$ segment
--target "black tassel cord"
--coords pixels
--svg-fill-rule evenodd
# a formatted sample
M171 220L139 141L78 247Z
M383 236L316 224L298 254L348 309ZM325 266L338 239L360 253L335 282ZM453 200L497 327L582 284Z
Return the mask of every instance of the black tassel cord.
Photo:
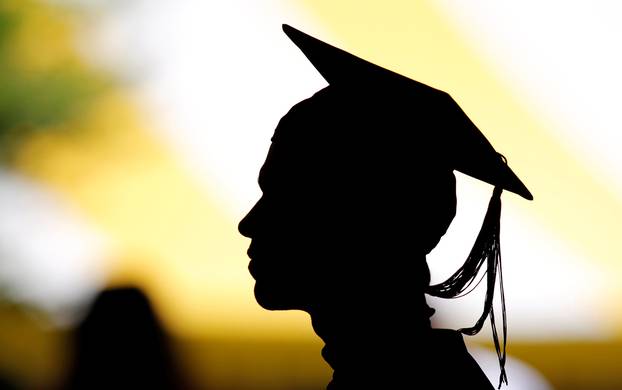
M487 288L483 312L473 327L458 329L462 333L468 335L475 335L481 330L486 318L490 317L493 339L501 370L498 389L503 383L508 384L505 368L507 336L507 322L503 282L500 245L501 187L496 187L490 200L485 218L474 245L465 263L450 277L446 281L429 287L427 293L433 296L444 298L457 298L467 295L476 288L486 275ZM503 326L502 330L503 344L500 346L496 323L493 302L497 272L499 276L500 294ZM480 270L484 263L486 263L486 271L479 280L475 283Z

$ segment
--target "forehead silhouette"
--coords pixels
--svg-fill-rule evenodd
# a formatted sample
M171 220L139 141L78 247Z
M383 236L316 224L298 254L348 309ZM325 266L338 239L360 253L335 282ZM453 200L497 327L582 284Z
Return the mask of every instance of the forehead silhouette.
M282 163L280 169L289 170L307 169L311 173L340 176L340 180L361 176L378 180L394 174L403 175L409 173L417 176L435 171L449 171L453 169L448 159L429 149L429 144L439 142L431 138L438 136L439 132L419 131L438 125L430 102L423 101L413 107L412 100L406 97L407 91L398 91L379 88L362 91L331 85L318 92L312 97L297 104L281 119L272 139L273 145L269 158Z

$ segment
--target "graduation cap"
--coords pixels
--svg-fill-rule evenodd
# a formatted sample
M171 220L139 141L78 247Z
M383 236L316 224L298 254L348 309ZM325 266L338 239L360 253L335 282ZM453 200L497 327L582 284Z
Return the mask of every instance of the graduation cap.
M331 86L361 90L367 88L373 92L381 90L406 92L398 95L410 97L414 105L424 102L434 110L436 116L443 118L442 124L432 129L423 129L423 132L433 132L434 136L422 135L422 142L428 143L424 147L441 155L450 168L493 185L494 189L482 227L473 247L463 266L444 282L428 287L427 294L446 298L456 298L470 292L482 266L486 263L487 290L483 313L473 327L460 329L462 333L470 335L478 333L486 319L490 318L493 331L493 337L501 368L500 383L508 381L505 372L506 319L499 241L501 203L500 198L503 189L512 192L532 201L533 196L508 165L506 159L494 149L490 143L449 94L376 65L306 34L288 25L283 25L284 32L299 48ZM503 346L499 343L492 304L497 274L499 274L503 327ZM408 102L401 102L408 107Z
M454 169L470 176L519 195L528 200L533 200L531 193L509 167L502 156L496 152L490 143L454 100L446 93L381 67L319 40L285 24L282 28L286 34L300 49L331 86L346 86L385 85L389 88L409 89L421 99L427 99L441 106L435 108L453 120L447 125L432 130L445 133L433 138L444 142L440 145L426 145L429 149L437 150L451 160L451 164Z

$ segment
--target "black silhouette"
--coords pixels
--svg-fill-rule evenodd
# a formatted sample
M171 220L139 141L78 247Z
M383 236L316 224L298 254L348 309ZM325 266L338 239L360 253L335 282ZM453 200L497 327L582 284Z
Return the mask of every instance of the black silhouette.
M5 390L16 390L20 388L14 381L12 381L10 377L0 374L0 389Z
M126 287L106 290L97 297L86 317L77 330L74 362L68 382L63 388L72 389L176 389L183 388L164 334L146 296L138 288Z
M501 270L498 236L502 189L509 190L531 200L532 195L452 98L445 93L375 65L284 25L284 30L330 84L294 107L280 120L258 179L263 195L239 225L239 232L252 239L248 254L251 259L248 269L256 281L254 293L259 304L269 310L299 309L310 313L314 330L326 344L321 354L335 371L329 389L395 388L488 389L493 387L467 351L460 333L473 334L480 330L486 318L490 317L502 370L500 379L505 381L505 309L503 305L503 345L498 343L492 301L496 277ZM432 287L425 256L435 247L454 217L456 204L454 169L496 186L480 233L464 266L445 282ZM450 298L466 292L485 262L488 288L484 311L474 327L458 331L431 329L430 318L434 311L426 304L425 293Z

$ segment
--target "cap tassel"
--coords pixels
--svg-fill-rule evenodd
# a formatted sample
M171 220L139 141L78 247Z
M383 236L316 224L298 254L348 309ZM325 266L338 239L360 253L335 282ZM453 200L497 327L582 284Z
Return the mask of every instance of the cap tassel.
M468 335L475 335L480 331L487 317L490 316L493 339L501 370L498 389L503 383L508 384L505 368L507 336L507 323L500 248L500 229L501 199L502 187L495 187L480 231L472 249L465 263L450 277L444 282L428 287L427 294L443 298L458 298L466 295L473 291L487 275L487 288L483 312L473 327L458 329L462 333ZM499 277L502 318L503 324L502 329L503 345L500 345L494 314L493 301L497 272ZM484 275L475 283L480 269L485 261L487 265Z

